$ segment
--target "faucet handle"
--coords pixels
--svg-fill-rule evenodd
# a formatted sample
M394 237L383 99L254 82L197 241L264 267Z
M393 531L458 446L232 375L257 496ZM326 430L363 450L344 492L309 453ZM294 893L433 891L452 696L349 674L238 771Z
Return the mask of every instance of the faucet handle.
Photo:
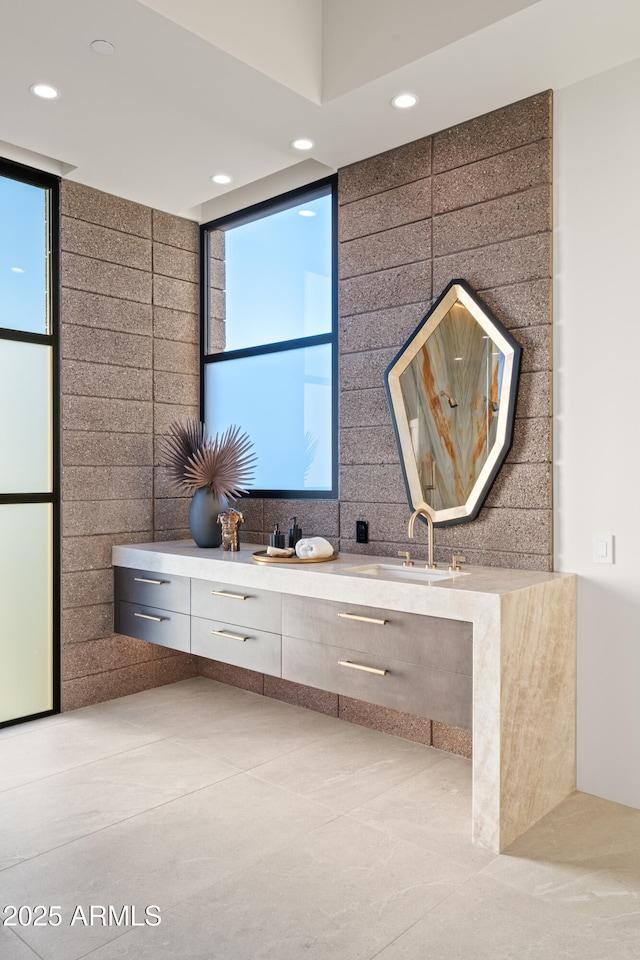
M413 566L415 562L411 560L410 555L410 551L398 551L398 556L405 558L403 562L402 566Z
M466 562L467 559L466 556L458 555L454 554L452 558L452 566L448 567L450 571L460 571L461 568L460 565L462 562Z

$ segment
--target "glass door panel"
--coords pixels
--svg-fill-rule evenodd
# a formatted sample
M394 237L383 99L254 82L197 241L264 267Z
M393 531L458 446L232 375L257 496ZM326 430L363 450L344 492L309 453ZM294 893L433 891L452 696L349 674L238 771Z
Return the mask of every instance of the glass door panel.
M0 158L0 727L60 710L59 674L60 614L58 414L59 178Z
M49 209L49 189L11 177L0 176L0 328L39 334L49 334L49 284L48 239L50 222Z
M52 568L53 542L52 503L9 504L0 504L0 664L0 722L53 710L53 573Z
M0 493L48 493L52 491L52 396L51 381L52 347L45 344L0 339Z

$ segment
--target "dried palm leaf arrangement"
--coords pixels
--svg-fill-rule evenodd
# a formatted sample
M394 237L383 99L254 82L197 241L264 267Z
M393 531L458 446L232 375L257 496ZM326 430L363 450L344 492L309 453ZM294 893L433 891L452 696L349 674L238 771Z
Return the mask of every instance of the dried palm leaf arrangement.
M244 494L254 475L256 455L251 452L253 444L248 435L241 432L240 427L234 425L212 438L206 435L204 424L191 417L183 423L176 421L171 424L168 435L163 438L162 451L174 485L193 495L198 489L205 488L217 498L236 499Z

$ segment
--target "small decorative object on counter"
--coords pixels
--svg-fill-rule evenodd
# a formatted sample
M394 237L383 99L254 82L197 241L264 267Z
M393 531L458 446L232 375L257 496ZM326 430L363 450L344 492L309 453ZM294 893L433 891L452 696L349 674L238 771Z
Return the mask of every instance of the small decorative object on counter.
M231 507L218 515L217 522L222 528L222 546L225 551L237 552L239 549L239 537L238 528L240 524L244 522L243 514Z
M291 525L288 532L288 546L291 548L295 548L297 543L302 537L302 530L297 524L297 517L292 517L289 521Z
M333 556L334 551L330 543L325 539L321 537L314 537L302 539L296 544L296 555L302 559L316 559Z
M295 555L295 550L292 548L279 548L271 546L268 546L266 550L266 555L269 557L276 557L289 558Z
M231 426L222 435L218 434L213 438L206 435L204 423L190 417L184 424L177 421L171 424L168 435L162 439L162 451L174 486L193 495L189 516L189 524L192 537L198 547L219 547L222 541L222 527L217 517L229 509L228 499L238 499L253 478L256 456L251 452L252 442L246 433L242 434L238 426Z
M285 548L285 538L284 534L279 531L279 525L277 522L274 527L274 531L270 536L270 541L269 545L276 548L283 549Z

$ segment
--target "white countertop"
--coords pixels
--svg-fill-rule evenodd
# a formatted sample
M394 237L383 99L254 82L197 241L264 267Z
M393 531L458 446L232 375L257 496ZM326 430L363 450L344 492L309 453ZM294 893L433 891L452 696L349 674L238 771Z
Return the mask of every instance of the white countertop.
M471 621L475 620L481 611L490 612L502 596L574 575L489 567L463 565L463 574L448 580L428 582L399 582L391 579L373 578L349 573L350 569L376 563L401 565L401 559L342 553L336 560L318 563L258 563L253 558L254 552L266 550L263 544L242 544L240 551L233 553L217 548L199 548L190 540L114 546L112 553L113 565L202 579L217 579L231 585L259 588L297 595Z

